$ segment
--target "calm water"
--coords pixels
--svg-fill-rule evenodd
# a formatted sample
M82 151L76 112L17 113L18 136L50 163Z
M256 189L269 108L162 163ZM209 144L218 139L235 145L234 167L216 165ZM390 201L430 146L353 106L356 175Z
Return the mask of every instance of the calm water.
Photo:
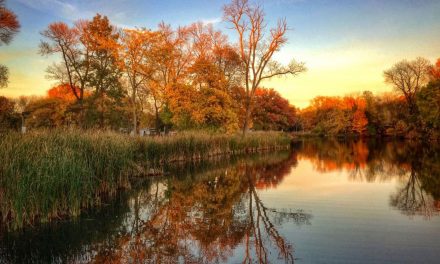
M440 263L440 150L436 147L397 142L341 142L328 140L297 142L292 152L270 154L170 168L168 177L133 183L131 190L123 193L103 208L88 212L79 219L39 226L24 231L0 234L0 263L48 263L52 262L83 263L316 263Z

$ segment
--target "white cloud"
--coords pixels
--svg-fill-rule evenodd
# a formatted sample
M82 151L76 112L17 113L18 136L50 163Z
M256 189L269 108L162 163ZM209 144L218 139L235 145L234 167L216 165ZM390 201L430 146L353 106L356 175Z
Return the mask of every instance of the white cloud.
M204 24L212 24L214 25L221 22L222 20L222 18L220 17L215 17L217 18L203 19L200 21Z
M122 0L109 0L101 2L78 0L73 1L69 0L16 0L33 9L49 13L67 20L71 20L72 21L80 19L92 18L97 12L108 16L114 22L123 24L129 18L129 14L120 6L124 4Z
M66 1L58 0L17 0L21 3L33 9L41 11L49 12L53 14L69 20L74 20L80 18L81 14L83 14L75 5Z

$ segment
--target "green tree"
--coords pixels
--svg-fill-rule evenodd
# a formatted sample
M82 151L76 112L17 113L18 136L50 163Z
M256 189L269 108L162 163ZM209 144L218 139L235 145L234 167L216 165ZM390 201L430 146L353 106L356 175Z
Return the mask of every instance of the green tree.
M438 132L440 129L440 79L435 81L431 82L425 87L421 89L417 96L417 104L424 127L429 130Z

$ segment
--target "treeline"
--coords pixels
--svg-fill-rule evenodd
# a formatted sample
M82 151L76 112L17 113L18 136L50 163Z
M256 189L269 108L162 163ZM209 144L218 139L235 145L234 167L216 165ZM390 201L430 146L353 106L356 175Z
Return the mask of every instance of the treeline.
M426 59L418 58L412 61L401 61L388 70L384 72L385 81L393 86L396 92L376 95L368 91L356 96L334 97L319 96L312 100L310 106L300 112L300 129L319 135L345 136L350 135L385 136L412 138L423 138L440 139L440 58L434 66Z
M394 141L384 141L379 139L348 141L333 138L322 140L303 140L295 142L293 149L297 154L299 160L309 160L317 171L323 173L339 171L345 171L350 179L354 181L379 182L388 182L394 179L398 184L396 189L390 197L389 201L391 206L410 216L421 215L429 217L440 209L440 183L439 148L439 144L434 144L427 148L424 142L412 141L408 142Z
M333 135L392 136L414 138L428 137L439 138L440 102L439 82L440 74L440 60L434 67L427 59L419 58L412 61L403 60L384 72L385 81L395 88L396 93L374 95L370 92L365 92L361 95L340 97L316 97L307 109L300 111L294 107L276 91L262 88L262 81L282 75L294 76L306 70L303 63L292 62L284 67L272 58L287 41L285 34L288 28L285 20L280 20L274 28L267 29L264 10L246 0L233 0L223 8L224 21L236 32L237 42L231 43L223 32L201 22L175 28L161 22L155 30L143 28L129 29L119 29L106 17L98 14L90 20L80 20L70 25L63 22L51 23L41 34L43 39L40 45L41 56L55 56L59 60L47 69L47 76L58 84L44 97L22 97L13 100L0 96L0 129L41 128L73 127L121 130L136 132L142 127L170 130L207 129L224 132L234 132L240 129L245 133L249 128L260 130L304 131L319 135ZM15 16L16 28L9 30L9 37L0 41L7 44L18 31L19 24Z
M22 96L16 99L10 99L0 96L0 130L19 130L22 124L28 129L53 128L69 127L81 124L83 128L91 128L119 130L121 128L130 128L132 115L128 98L121 98L121 101L112 101L116 104L94 105L94 98L86 96L84 112L81 117L74 111L77 105L67 85L59 85L49 90L46 96L40 97L31 96L31 97ZM298 109L293 106L274 89L257 89L255 96L255 109L252 114L253 129L258 130L293 131L300 126L299 122ZM151 109L145 108L139 112L139 126L162 129L209 129L217 131L235 132L240 125L240 114L244 112L243 109L228 109L233 118L228 126L224 123L203 122L197 123L184 122L167 107L158 112L158 118ZM211 111L220 118L225 117L224 109L207 109L209 105L202 111ZM194 111L198 109L193 105ZM239 112L235 114L234 110Z
M210 129L230 132L242 129L243 133L255 123L258 128L282 130L292 129L294 108L275 91L259 89L262 80L286 74L295 75L305 70L302 63L293 62L284 67L271 58L286 42L287 23L282 19L273 29L265 27L265 16L261 7L246 0L234 0L223 9L225 21L234 28L239 40L232 44L223 32L214 28L212 24L199 23L173 28L163 22L154 30L144 28L120 29L113 25L106 16L97 15L90 20L80 20L71 25L61 22L51 23L41 34L43 39L40 45L41 56L55 56L60 60L47 69L47 77L59 83L43 98L20 98L15 103L2 97L2 123L11 127L19 127L22 112L25 125L30 128L43 127L75 126L83 128L105 128L116 129L125 128L131 131L138 131L140 127L154 127L158 129ZM261 110L268 110L265 116L261 116ZM257 106L259 113L253 113Z

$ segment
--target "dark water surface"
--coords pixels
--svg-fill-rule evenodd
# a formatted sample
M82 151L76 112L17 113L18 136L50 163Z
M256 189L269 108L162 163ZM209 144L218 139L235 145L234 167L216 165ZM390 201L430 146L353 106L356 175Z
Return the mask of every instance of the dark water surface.
M418 145L414 143L396 142L315 140L296 142L292 151L181 166L170 168L168 177L134 182L130 191L124 192L103 208L88 212L76 220L40 225L20 232L0 232L0 263L232 263L440 263L440 151L438 147Z

